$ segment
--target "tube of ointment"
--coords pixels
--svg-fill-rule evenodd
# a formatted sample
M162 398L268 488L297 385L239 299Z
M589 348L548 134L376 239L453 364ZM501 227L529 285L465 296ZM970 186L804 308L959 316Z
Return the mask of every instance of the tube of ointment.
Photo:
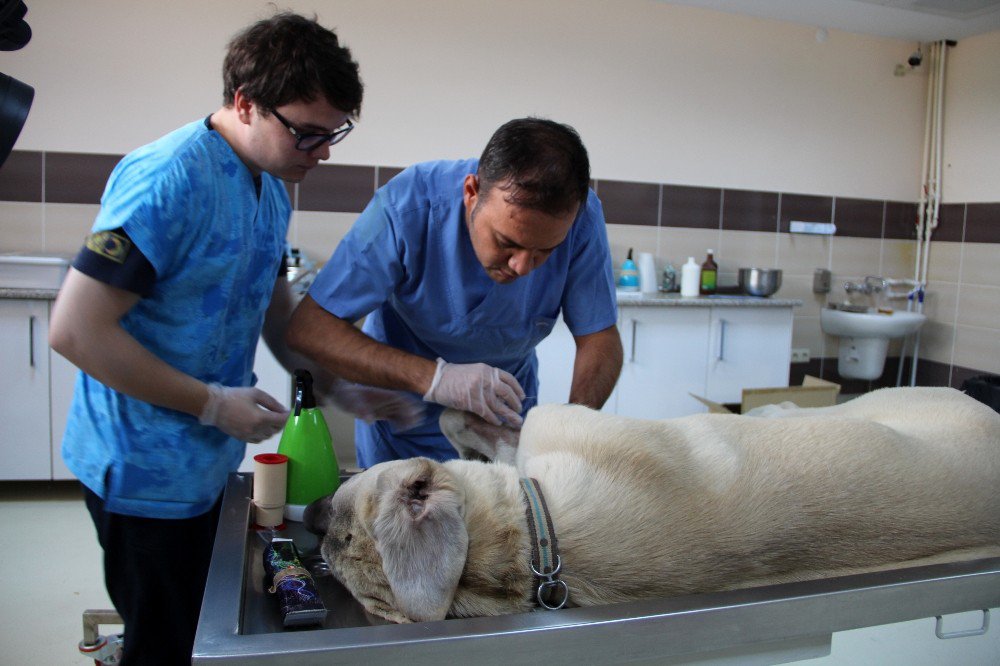
M323 624L327 611L320 597L310 574L302 565L293 541L285 538L275 538L263 551L263 563L270 582L269 592L276 593L284 627L318 624Z

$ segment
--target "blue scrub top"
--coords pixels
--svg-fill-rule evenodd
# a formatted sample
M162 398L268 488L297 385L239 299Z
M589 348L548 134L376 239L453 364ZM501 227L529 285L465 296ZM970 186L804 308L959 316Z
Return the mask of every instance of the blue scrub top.
M467 227L462 192L465 176L477 172L478 160L424 162L410 167L380 188L317 277L308 293L319 305L337 317L353 322L367 315L363 330L376 340L432 360L440 357L449 363L487 363L514 374L526 392L525 410L533 405L538 388L535 346L550 333L560 313L574 335L587 335L613 326L617 318L613 273L601 203L591 190L565 241L553 251L546 262L531 273L508 284L498 284L489 277L475 255ZM441 460L457 456L440 431L437 421L442 407L430 404L424 423L402 434L384 422L356 424L356 445L360 464L365 467L380 461L422 455Z

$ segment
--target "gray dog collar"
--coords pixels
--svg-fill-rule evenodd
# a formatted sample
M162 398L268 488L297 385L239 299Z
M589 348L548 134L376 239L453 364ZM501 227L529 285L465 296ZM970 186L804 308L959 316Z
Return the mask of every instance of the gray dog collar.
M536 601L541 607L551 610L559 609L566 605L569 598L569 590L566 582L557 578L561 568L561 561L554 529L544 498L537 480L530 478L521 478L520 483L526 506L526 514L532 550L531 567L536 585Z

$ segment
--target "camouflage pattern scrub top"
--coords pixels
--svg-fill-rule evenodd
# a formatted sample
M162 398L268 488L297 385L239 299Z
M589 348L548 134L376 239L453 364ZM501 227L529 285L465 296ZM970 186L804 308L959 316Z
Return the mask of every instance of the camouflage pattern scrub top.
M106 187L92 232L122 229L128 236L104 250L112 255L128 251L131 244L146 257L156 273L149 290L121 320L122 326L147 349L172 366L203 381L230 386L248 386L255 382L252 371L256 346L283 254L290 213L289 198L282 182L266 173L257 181L223 138L205 120L187 125L127 155L114 170ZM79 372L61 451L68 467L87 487L104 499L108 512L159 518L189 518L208 511L220 495L228 474L239 467L246 445L213 427L200 426L197 417L130 398Z

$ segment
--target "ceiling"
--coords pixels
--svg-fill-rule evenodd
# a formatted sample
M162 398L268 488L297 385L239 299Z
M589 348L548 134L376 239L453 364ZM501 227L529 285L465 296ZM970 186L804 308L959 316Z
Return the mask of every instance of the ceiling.
M822 28L924 42L946 39L958 40L1000 29L1000 0L664 0L674 4L685 5L762 18L780 20Z

